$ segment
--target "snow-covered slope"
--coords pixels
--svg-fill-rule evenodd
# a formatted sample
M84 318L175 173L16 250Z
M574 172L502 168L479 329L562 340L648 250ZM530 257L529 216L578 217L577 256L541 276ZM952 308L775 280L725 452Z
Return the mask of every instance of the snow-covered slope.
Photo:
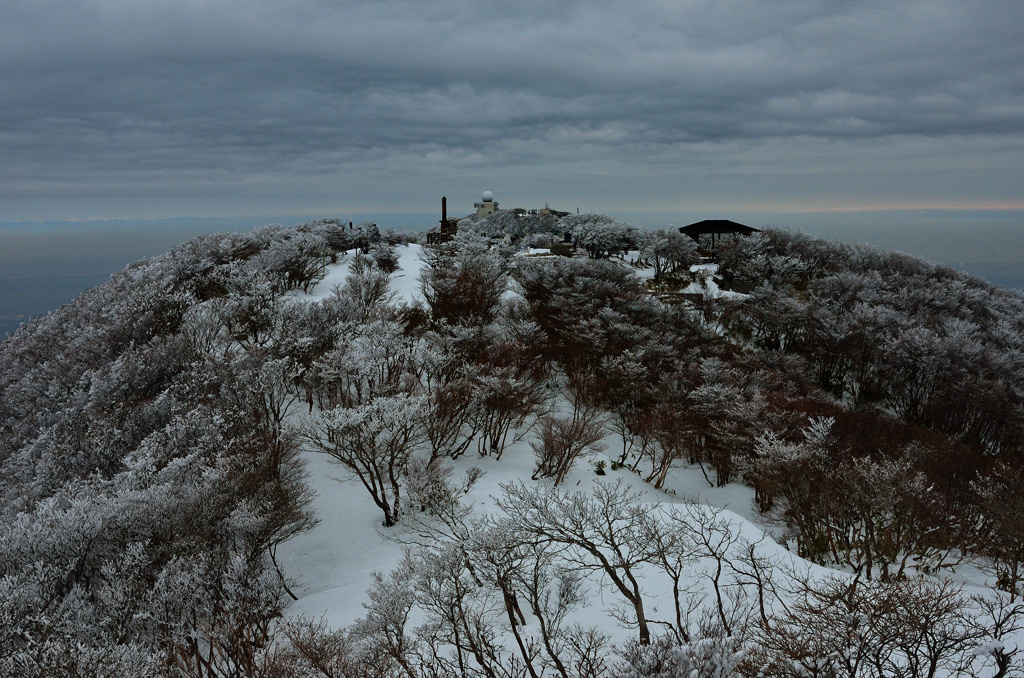
M315 496L312 506L320 522L312 531L295 537L278 549L278 563L298 599L285 610L288 617L322 618L333 628L345 627L365 615L374 573L391 571L403 557L403 549L422 538L404 522L393 528L382 527L381 513L363 487L326 456L307 450L304 454ZM815 565L798 557L779 541L782 531L762 524L753 503L754 491L740 482L712 488L699 467L680 465L673 467L662 490L656 490L627 468L611 469L611 455L600 453L578 462L559 489L590 491L596 483L622 482L640 494L653 513L660 507L704 506L719 509L715 530L730 544L724 558L738 561L749 548L762 563L769 563L778 592L801 575L818 582L830 577L851 578L852 574ZM528 437L506 449L500 460L470 452L452 462L456 479L475 466L485 473L463 499L480 516L496 511L495 499L503 494L503 486L519 482L550 487L550 480L530 481L536 464ZM585 583L589 603L574 613L576 620L595 627L619 644L636 635L636 628L618 623L621 599L602 575L591 571ZM667 575L653 566L645 565L640 570L649 619L654 622L672 619L675 601ZM390 284L398 299L409 303L422 301L418 281L422 263L418 245L399 248L401 269ZM689 566L684 584L709 601L712 595L711 577L718 563L706 556ZM295 298L316 301L325 298L333 287L343 282L351 259L350 253L328 271L328 275L308 294L294 294ZM967 567L959 576L972 593L990 595L980 574ZM686 292L701 292L711 297L740 296L719 290L709 275L706 285L693 284ZM605 450L621 450L622 440L610 432L605 437ZM605 475L595 473L596 461L605 461ZM796 594L779 593L789 605ZM692 270L713 272L705 264ZM736 585L728 574L725 587Z
M311 532L295 537L279 549L278 561L299 599L288 610L289 615L323 616L335 627L347 625L363 614L372 572L390 570L402 556L402 539L412 537L405 527L385 528L381 525L381 514L358 481L343 478L344 473L324 455L308 452L306 456L311 484L317 495L313 505L320 522ZM595 473L593 461L607 458L602 456L577 464L564 482L564 489L586 489L596 482L612 482L620 478L644 495L644 500L653 503L679 504L690 498L729 510L723 515L735 524L737 531L750 541L762 541L764 531L742 516L751 512L752 490L740 485L730 485L724 488L710 488L697 469L683 468L676 470L670 479L667 492L654 490L628 469L609 471L602 477ZM472 451L453 463L457 477L470 467L479 467L485 474L464 499L482 513L494 510L494 498L501 494L501 485L522 480L550 485L550 481L529 481L534 469L533 453L527 441L511 445L499 460L479 456ZM781 558L792 564L803 564L800 560L768 539L759 547L766 555ZM622 637L623 631L612 623L602 629ZM671 606L671 600L652 591L661 606ZM608 443L619 443L609 435Z

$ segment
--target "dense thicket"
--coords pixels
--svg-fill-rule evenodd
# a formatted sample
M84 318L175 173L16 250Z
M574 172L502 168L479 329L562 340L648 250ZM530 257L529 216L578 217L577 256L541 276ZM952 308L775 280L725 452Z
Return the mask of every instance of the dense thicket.
M296 443L281 431L283 418L294 398L282 376L301 363L326 319L316 306L285 308L280 294L315 283L339 251L370 247L379 237L374 229L321 220L292 228L266 227L247 234L212 235L194 239L160 257L136 263L62 308L23 327L0 345L0 634L0 673L7 675L231 675L253 663L283 602L284 583L273 562L276 546L311 523Z
M723 276L755 288L750 296L724 306L721 323L739 343L764 353L776 352L799 359L807 379L836 398L826 414L835 418L832 435L818 454L801 453L786 461L767 444L753 479L768 508L776 497L784 501L776 511L803 535L809 557L848 560L821 527L839 515L857 515L850 501L866 506L861 512L884 509L869 506L867 497L895 484L910 493L902 498L880 498L886 512L913 516L927 525L927 533L946 535L932 548L1005 552L1005 542L1016 538L978 511L984 493L1006 492L996 469L1020 468L1024 460L1024 361L1024 298L1019 294L994 287L968 275L903 254L823 241L800 234L772 230L721 248ZM999 567L1010 591L1019 586L1017 563ZM785 487L778 478L805 477L803 489ZM843 521L853 533L873 529L858 519ZM912 499L915 484L927 489L926 497Z
M732 248L723 248L723 270L731 277L757 286L754 295L725 314L726 325L762 349L782 350L806 358L819 385L856 406L879 404L909 423L923 425L992 454L1020 447L1022 427L1020 383L1024 368L1021 350L1024 345L1024 299L1018 294L998 289L966 274L905 255L861 247L849 247L784 232L768 231L765 235L738 241Z

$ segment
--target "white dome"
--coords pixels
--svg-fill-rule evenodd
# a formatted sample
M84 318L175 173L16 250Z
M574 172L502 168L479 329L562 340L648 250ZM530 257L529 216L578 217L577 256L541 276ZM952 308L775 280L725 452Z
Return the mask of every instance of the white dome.
M482 202L492 202L494 199L493 193L489 190L482 193Z

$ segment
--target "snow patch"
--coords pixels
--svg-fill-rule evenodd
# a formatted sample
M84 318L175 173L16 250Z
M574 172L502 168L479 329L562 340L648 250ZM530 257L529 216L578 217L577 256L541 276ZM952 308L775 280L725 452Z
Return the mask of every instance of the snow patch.
M424 302L420 287L419 278L423 267L422 246L417 244L396 246L399 268L390 278L390 289L396 296L396 301L411 304ZM349 273L351 263L359 250L350 250L339 254L337 263L327 266L324 278L307 292L296 290L287 293L284 298L307 302L320 302L330 297L336 287L342 286Z

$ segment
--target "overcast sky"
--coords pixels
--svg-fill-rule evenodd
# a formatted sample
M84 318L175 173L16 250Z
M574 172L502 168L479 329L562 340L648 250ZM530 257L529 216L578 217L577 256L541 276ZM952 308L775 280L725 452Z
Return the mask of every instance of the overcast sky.
M1024 4L1021 0L786 0L474 1L186 0L10 0L0 3L0 221L168 217L255 217L272 214L432 214L442 193L463 214L489 188L503 206L543 204L652 219L726 217L802 224L800 214L823 220L861 215L934 213L953 228L959 215L989 214L1005 228L1024 227Z

